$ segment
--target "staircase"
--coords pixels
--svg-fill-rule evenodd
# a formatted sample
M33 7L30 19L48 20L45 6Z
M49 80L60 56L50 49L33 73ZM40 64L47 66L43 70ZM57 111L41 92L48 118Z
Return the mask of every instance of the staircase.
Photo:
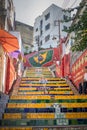
M0 130L87 130L87 95L75 95L70 86L66 83L65 79L55 78L52 75L48 68L28 68L25 73L25 77L22 77L21 81L19 86L15 86L7 104L6 108L3 115L2 119L0 119ZM39 84L39 80L42 75L44 75L48 81L48 82L45 86L47 91L44 91L44 84Z
M9 96L1 92L0 93L0 119L2 119L2 116L6 107L7 102L8 104Z

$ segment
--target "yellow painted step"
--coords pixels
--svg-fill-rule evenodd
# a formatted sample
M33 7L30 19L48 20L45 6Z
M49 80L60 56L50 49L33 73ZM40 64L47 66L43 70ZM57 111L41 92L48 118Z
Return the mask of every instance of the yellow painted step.
M49 95L50 94L73 94L73 92L71 91L47 91ZM44 89L43 91L39 91L31 92L18 92L18 94L31 94L32 96L32 94L36 95L41 94L39 95L44 94Z
M25 99L32 99L30 100L35 99L50 99L50 96L49 95L43 96L45 95L41 96L43 95L36 95L38 96L34 95L29 96L23 95L19 95L17 96L11 96L10 99L18 99L16 100Z
M10 108L43 108L50 107L54 104L52 103L26 103L28 104L22 103L8 103L7 107ZM87 107L87 103L60 103L61 106L68 108L80 108L81 107L82 108Z
M55 99L87 99L87 95L71 95L63 96L59 96L55 95Z
M51 99L51 96L49 95L42 95L44 96L40 95L33 95L29 96L25 95L14 95L10 97L11 101L13 99L21 100L19 99L32 99L30 100L35 99ZM62 96L56 96L55 94L54 99L87 99L87 95L72 95L68 96L70 95Z
M73 92L71 91L50 91L49 94L73 94Z
M76 113L66 113L65 116L67 119L82 119L80 118L84 119L82 118L87 118L87 112L80 112Z
M21 113L4 113L4 119L21 119Z
M24 80L38 80L40 79L35 77L33 78L28 77L24 78L22 76L22 80L21 78L22 82ZM45 78L48 80L55 80L53 81L57 80L60 81L58 80L62 80L64 79L58 78L51 77L49 78ZM65 81L66 80L64 80L64 81Z
M51 103L47 104L49 103L26 103L28 104L22 103L17 103L19 104L15 103L8 103L7 108L44 108L49 107L53 104Z
M69 85L67 84L58 84L60 83L55 84L51 83L53 84L47 83L49 84L38 84L40 83L36 84L31 84L28 83L24 84L20 84L20 86L45 86L43 85L48 86L59 86L57 87L63 86L61 87L65 86L64 87Z
M18 92L18 94L31 94L32 96L32 94L36 95L40 94L44 94L44 91L37 91L33 92Z
M55 118L55 114L53 113L27 113L26 116L27 119L54 119ZM20 113L4 113L4 119L22 119L22 114Z
M54 119L55 118L55 114L53 113L28 113L27 116L28 119L37 119L35 118L40 119Z
M18 91L19 89L19 91L24 90L36 90L38 88L30 87L26 87L22 88L24 87L19 87ZM58 91L61 90L65 90L63 91L67 90L70 90L72 88L67 87L61 88L57 87L59 88L55 88L53 89Z
M87 107L87 103L61 103L61 105L67 108L82 108Z

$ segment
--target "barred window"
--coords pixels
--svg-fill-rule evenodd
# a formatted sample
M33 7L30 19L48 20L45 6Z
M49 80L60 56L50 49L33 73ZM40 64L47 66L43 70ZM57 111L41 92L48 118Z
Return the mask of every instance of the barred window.
M46 42L50 39L50 35L47 35L45 38L45 42Z
M45 30L51 29L50 28L50 23L49 23L45 26Z
M50 14L49 12L46 16L45 14L45 20L48 20L50 18Z

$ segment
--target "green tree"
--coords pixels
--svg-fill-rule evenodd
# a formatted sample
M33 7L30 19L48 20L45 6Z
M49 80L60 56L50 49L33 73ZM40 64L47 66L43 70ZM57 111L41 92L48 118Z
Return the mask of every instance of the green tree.
M28 46L25 46L25 50L24 54L28 54L29 48Z
M73 52L74 51L82 51L87 48L87 10L86 10L83 12L84 13L79 16L77 17L79 18L75 17L78 19L78 22L73 23L71 27L69 27L69 29L64 30L69 33L74 32L75 33L75 37L72 38L75 40L75 44L73 44L71 48Z

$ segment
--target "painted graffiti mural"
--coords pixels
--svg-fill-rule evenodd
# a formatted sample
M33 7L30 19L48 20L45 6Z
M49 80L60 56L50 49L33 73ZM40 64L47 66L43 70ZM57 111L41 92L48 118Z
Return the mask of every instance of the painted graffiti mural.
M78 85L80 82L83 76L84 72L84 66L87 66L87 49L77 60L72 66L72 79L76 86L78 87L80 85Z
M58 49L56 48L52 49L43 50L38 52L37 52L27 55L26 54L26 59L28 59L26 63L24 64L27 66L32 67L30 66L35 67L48 66L52 65L55 58L55 56L57 60L59 57L58 53Z
M50 50L48 51L40 52L39 54L35 54L33 57L29 58L29 62L30 62L32 66L36 67L40 67L41 66L47 62L48 62L52 59L53 51L54 50Z

